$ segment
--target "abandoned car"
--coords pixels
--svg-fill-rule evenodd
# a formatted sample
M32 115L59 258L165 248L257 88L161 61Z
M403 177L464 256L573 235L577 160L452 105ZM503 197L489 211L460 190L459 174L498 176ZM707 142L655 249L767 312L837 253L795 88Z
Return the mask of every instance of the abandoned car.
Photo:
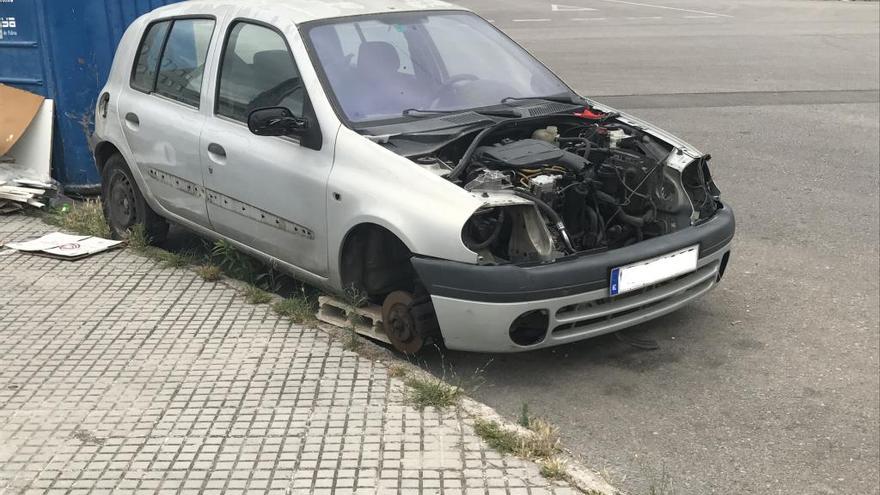
M94 156L102 174L105 215L115 237L140 223L154 242L161 242L171 221L209 238L222 239L304 281L339 295L359 293L380 310L387 341L409 354L434 341L450 349L510 353L562 344L616 331L672 311L712 289L724 273L734 232L733 210L721 201L708 169L709 156L655 127L579 95L492 24L466 9L430 0L356 0L352 2L194 0L160 8L134 21L120 42L109 78L97 99Z

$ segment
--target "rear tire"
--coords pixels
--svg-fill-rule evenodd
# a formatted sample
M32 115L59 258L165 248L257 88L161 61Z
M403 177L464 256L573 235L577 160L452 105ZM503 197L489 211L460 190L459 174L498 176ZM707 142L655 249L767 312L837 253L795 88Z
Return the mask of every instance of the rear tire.
M166 239L169 226L166 220L154 212L146 202L124 158L119 154L115 154L107 160L102 172L102 201L104 216L110 230L112 239L124 239L128 237L131 228L137 225L143 225L145 234L151 244L160 244Z

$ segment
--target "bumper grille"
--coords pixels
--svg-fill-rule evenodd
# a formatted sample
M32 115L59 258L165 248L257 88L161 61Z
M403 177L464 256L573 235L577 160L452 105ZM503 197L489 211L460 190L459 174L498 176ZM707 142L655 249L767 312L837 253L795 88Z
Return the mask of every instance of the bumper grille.
M601 334L629 326L674 310L711 289L717 280L720 262L716 260L699 268L695 271L624 295L599 299L562 307L555 314L556 325L552 331L552 336L558 338L568 338L584 334Z

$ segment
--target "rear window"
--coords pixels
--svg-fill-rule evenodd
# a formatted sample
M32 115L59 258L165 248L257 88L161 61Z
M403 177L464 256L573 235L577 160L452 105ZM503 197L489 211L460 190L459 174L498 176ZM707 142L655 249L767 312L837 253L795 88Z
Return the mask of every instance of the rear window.
M180 19L159 22L150 26L145 33L134 64L131 82L132 88L147 93L156 93L191 106L198 108L205 63L215 24L213 19Z
M170 21L163 21L149 26L142 40L135 62L131 80L131 87L143 92L152 92L154 88L162 47L171 23Z
M187 19L175 21L171 29L160 63L155 91L159 94L195 107L199 106L202 79L207 53L214 27L214 21L207 19Z

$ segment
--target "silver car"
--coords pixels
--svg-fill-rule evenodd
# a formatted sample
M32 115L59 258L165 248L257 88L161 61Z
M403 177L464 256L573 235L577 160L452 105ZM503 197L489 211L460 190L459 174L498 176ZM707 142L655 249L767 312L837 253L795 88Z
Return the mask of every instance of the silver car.
M352 2L197 0L160 8L134 21L119 44L109 78L97 100L94 157L102 174L105 214L114 236L124 236L133 225L142 224L153 241L162 242L171 221L210 238L225 239L241 250L280 267L302 281L339 295L354 290L381 307L386 337L401 351L413 353L429 342L444 342L447 348L475 351L515 352L563 344L622 329L674 310L712 289L725 272L734 231L733 211L721 201L707 165L709 156L651 125L581 96L494 26L466 9L433 0L356 0Z

